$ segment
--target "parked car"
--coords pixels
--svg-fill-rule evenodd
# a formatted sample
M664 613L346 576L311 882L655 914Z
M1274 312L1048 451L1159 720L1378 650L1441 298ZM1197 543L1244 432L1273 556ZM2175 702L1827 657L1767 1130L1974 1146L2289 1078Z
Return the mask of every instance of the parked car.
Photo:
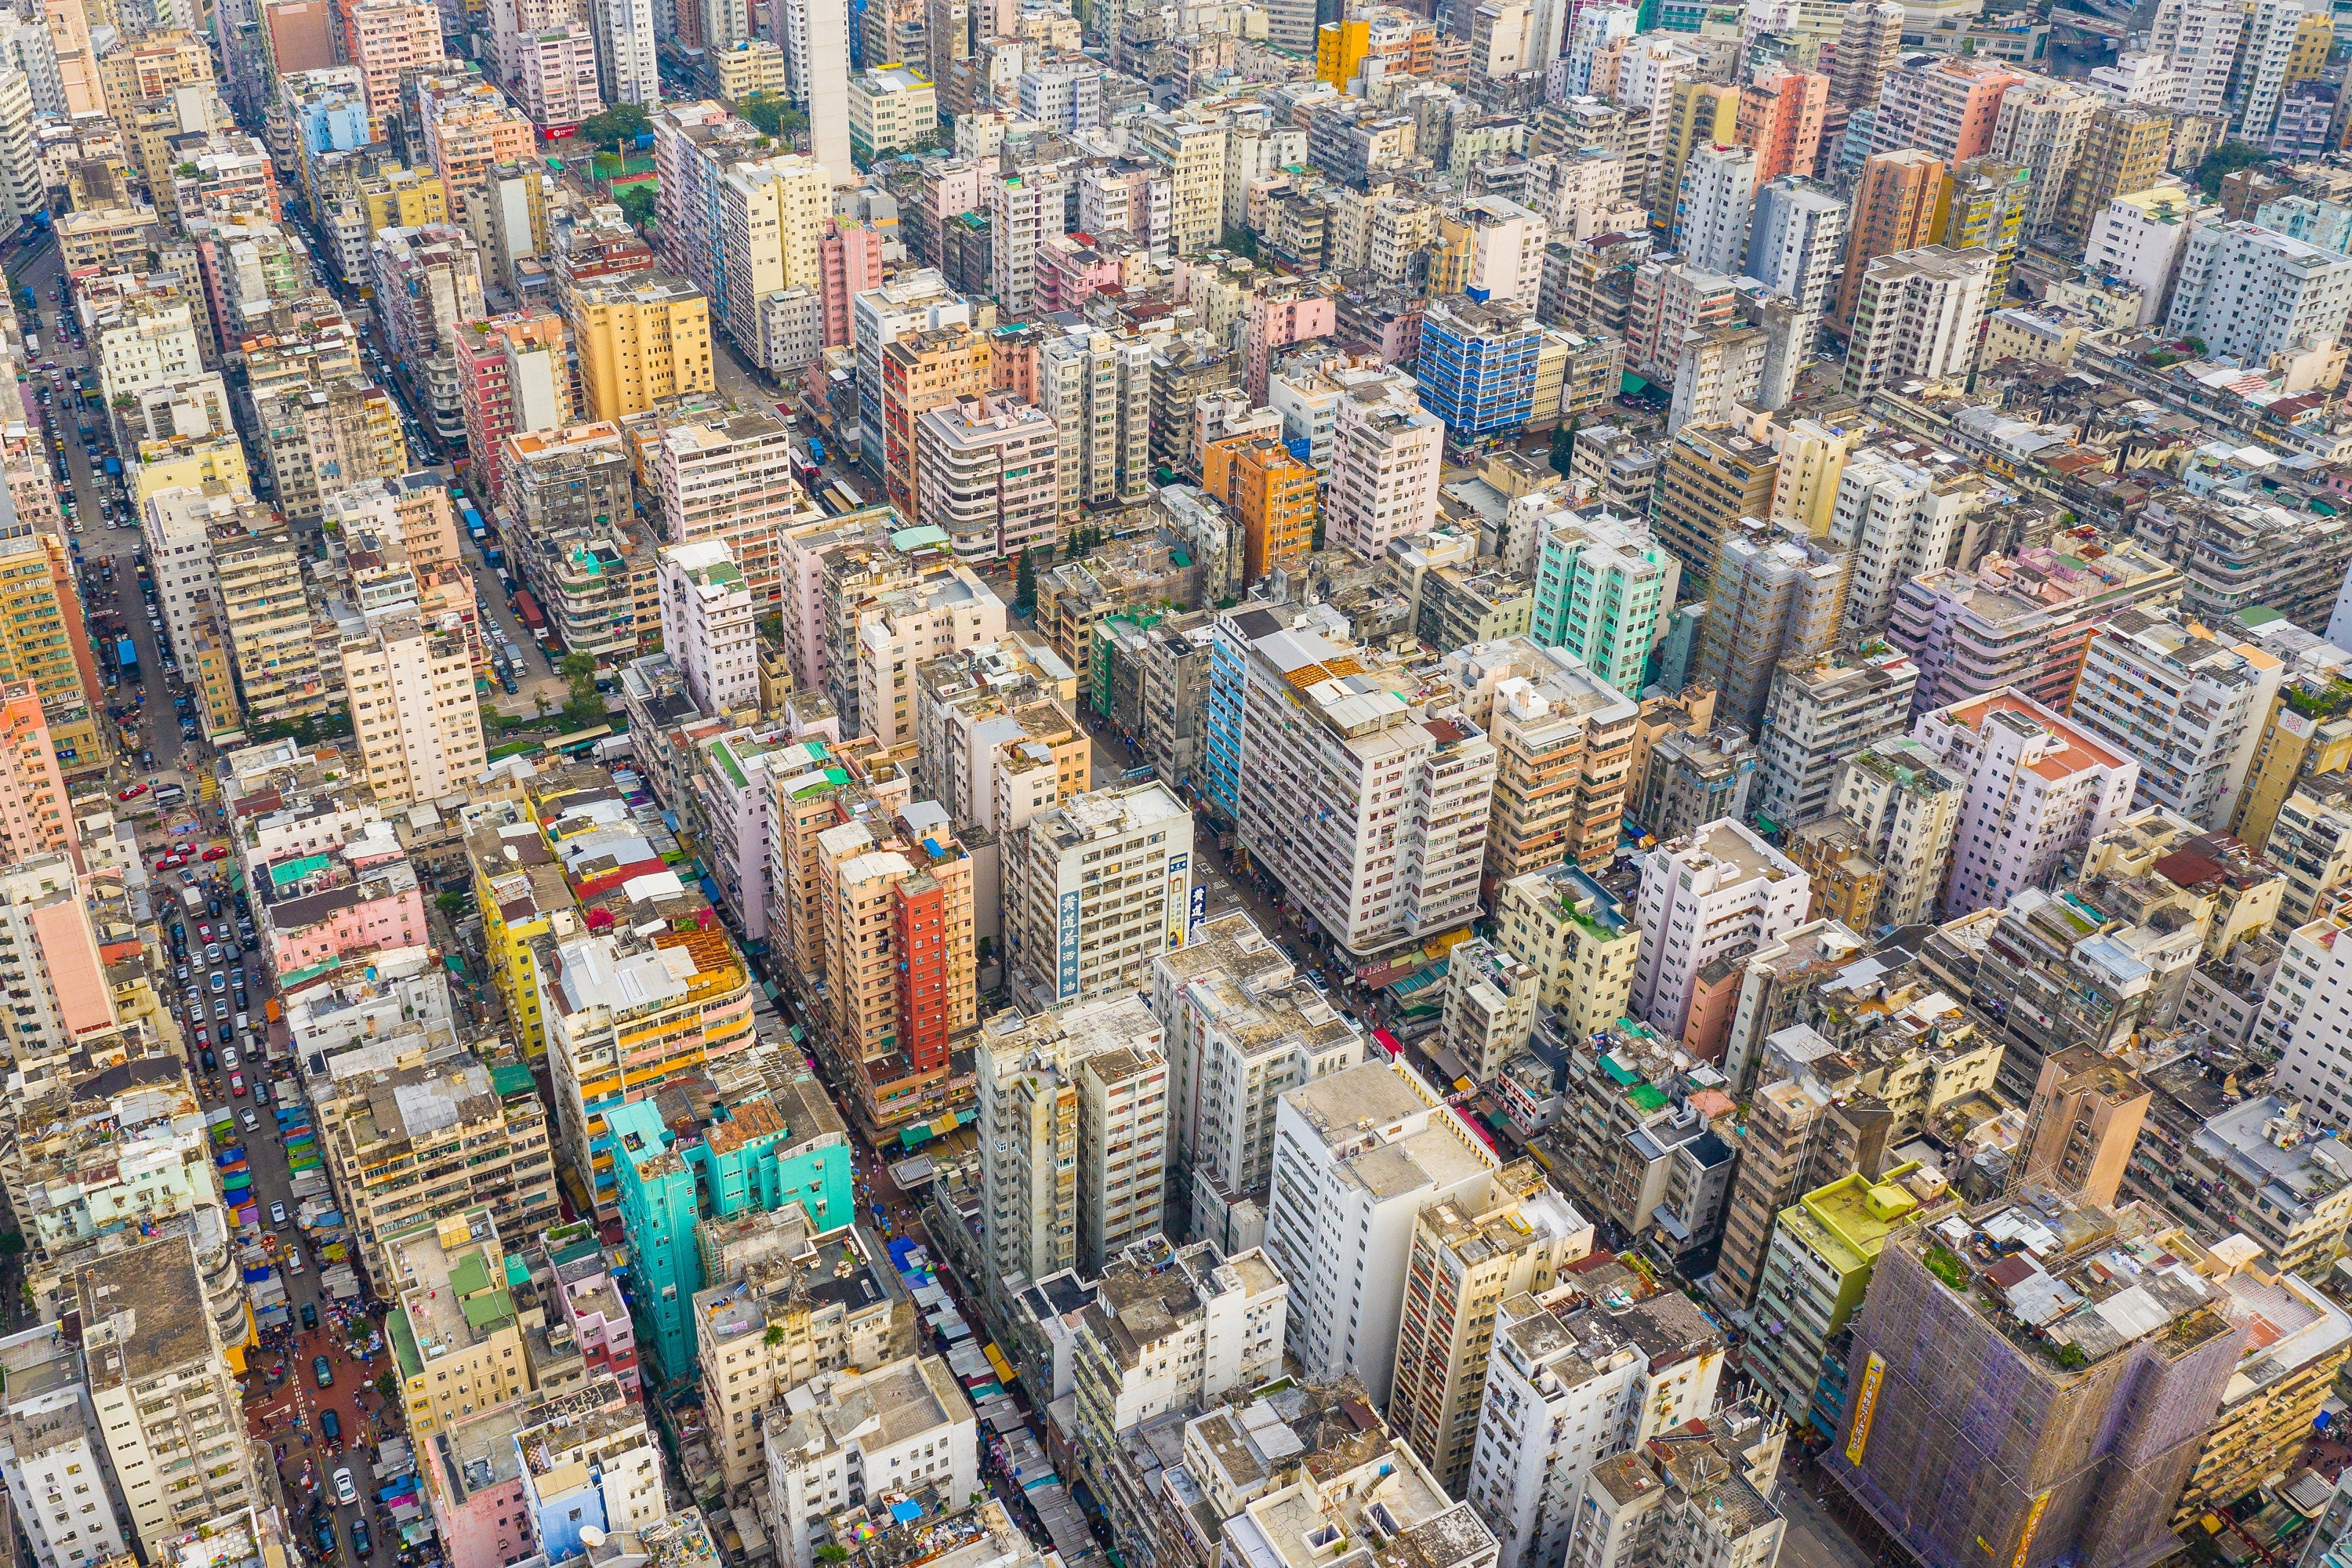
M312 1370L315 1386L321 1391L333 1386L333 1376L329 1359L322 1354L313 1357ZM343 1471L338 1479L339 1492L348 1484L348 1471ZM355 1492L350 1497L343 1498L344 1501L355 1500Z
M302 1325L305 1331L316 1330L318 1320L316 1308L313 1303L306 1301L300 1304L299 1313Z
M320 1413L320 1429L322 1436L331 1442L340 1442L341 1433L339 1413L329 1407ZM289 1259L289 1272L299 1272L291 1268Z
M243 1110L240 1114L241 1124L248 1132L257 1131L259 1125L258 1119L255 1111L249 1108Z
M329 1512L321 1511L312 1518L314 1541L318 1548L320 1561L323 1563L332 1563L336 1556L338 1544L333 1516Z
M143 783L131 785L116 793L119 800L128 801L146 793L149 786Z
M241 1074L232 1074L230 1081L232 1096L242 1096L245 1092L245 1083ZM199 1031L200 1037L203 1031Z
M224 1046L221 1052L222 1066L226 1068L233 1070L238 1067L240 1058L236 1047Z
M365 1519L354 1518L351 1523L350 1531L352 1547L355 1556L362 1560L373 1556L373 1542Z
M210 990L217 995L226 990L226 979L225 972L216 970L212 973L210 983Z

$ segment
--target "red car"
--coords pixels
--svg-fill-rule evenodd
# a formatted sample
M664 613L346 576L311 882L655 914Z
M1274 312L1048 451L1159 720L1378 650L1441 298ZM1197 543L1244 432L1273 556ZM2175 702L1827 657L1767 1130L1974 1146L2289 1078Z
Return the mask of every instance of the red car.
M189 858L183 852L175 851L158 859L157 869L169 869L185 866Z
M215 845L204 850L201 857L202 860L208 862L218 860L225 858L229 852L226 846Z
M230 1082L233 1096L242 1096L245 1091L245 1084L241 1073L232 1073Z
M118 800L128 801L146 793L149 786L144 783L132 785L118 792Z

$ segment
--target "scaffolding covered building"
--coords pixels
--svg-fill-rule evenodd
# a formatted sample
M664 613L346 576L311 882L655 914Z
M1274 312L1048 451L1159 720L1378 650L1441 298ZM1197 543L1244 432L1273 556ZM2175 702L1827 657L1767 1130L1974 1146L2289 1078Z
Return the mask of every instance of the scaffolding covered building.
M1906 1228L1886 1239L1854 1336L1844 1410L1823 1467L1893 1540L1928 1568L1977 1568L1985 1562L2083 1568L2144 1568L2179 1549L2166 1526L2240 1355L2247 1330L2229 1320L2227 1297L2155 1227L2133 1205L2113 1211L2032 1190Z

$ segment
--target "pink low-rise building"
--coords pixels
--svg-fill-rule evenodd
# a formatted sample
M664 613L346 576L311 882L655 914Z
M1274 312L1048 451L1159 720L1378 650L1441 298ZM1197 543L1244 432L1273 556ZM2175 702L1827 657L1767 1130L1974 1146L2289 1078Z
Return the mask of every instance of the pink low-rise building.
M633 1321L615 1288L602 1253L558 1265L555 1269L562 1313L571 1326L591 1378L601 1373L612 1375L634 1399L640 1394L642 1383Z
M1050 237L1040 244L1034 262L1038 310L1075 310L1092 294L1129 287L1129 268L1116 243L1097 244L1093 237L1080 231ZM1130 245L1124 248L1141 256L1140 248Z
M430 942L422 892L415 869L394 846L393 857L362 858L351 848L375 844L373 839L359 839L341 855L325 858L320 868L281 886L265 886L259 914L263 939L276 973L280 977L384 948L423 945Z
M448 1568L501 1568L533 1553L520 1474L522 1463L513 1437L525 1419L520 1407L509 1405L457 1421L448 1429L423 1439L431 1452L418 1455L418 1469Z
M1317 286L1296 279L1286 279L1261 291L1248 305L1245 331L1245 388L1255 404L1264 405L1267 395L1271 359L1276 348L1332 335L1336 325L1336 308L1333 297Z

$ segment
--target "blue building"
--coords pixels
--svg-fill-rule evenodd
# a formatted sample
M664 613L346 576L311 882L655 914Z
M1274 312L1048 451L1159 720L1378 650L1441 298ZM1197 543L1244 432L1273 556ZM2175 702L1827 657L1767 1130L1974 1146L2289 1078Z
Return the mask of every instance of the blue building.
M1447 426L1449 445L1459 450L1489 437L1510 438L1518 435L1532 414L1541 328L1530 313L1514 307L1490 304L1470 295L1452 295L1431 302L1423 316L1416 373L1421 406Z
M850 1224L856 1217L852 1154L845 1125L812 1073L800 1068L793 1081L779 1085L755 1080L734 1091L698 1072L665 1083L651 1098L616 1107L607 1113L621 1215L629 1247L631 1304L641 1346L651 1350L660 1382L693 1376L696 1336L691 1312L694 1295L705 1287L697 1228L699 1220L798 1205L819 1233Z

